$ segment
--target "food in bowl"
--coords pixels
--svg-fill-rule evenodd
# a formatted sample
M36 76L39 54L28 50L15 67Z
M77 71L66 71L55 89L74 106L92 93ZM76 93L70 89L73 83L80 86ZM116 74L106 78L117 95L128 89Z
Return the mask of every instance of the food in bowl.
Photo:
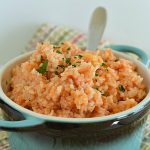
M53 116L65 117L70 118L86 118L93 117L104 116L120 112L128 109L133 107L139 103L146 95L146 88L142 81L144 79L138 74L136 65L130 61L125 59L116 57L111 49L92 51L84 51L79 48L75 45L68 42L64 42L57 46L52 45L47 43L38 44L36 49L28 60L12 69L12 77L10 83L10 89L8 93L7 92L8 97L18 104L30 110L43 114Z

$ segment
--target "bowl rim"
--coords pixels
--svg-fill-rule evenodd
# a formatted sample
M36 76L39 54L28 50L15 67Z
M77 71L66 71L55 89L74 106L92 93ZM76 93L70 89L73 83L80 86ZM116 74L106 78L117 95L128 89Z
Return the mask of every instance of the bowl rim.
M139 103L135 106L127 110L117 113L106 116L97 117L87 118L69 118L53 116L44 115L25 108L21 106L13 101L8 97L7 97L2 88L2 80L4 72L8 69L10 65L11 65L17 61L30 56L34 51L31 51L16 57L12 59L5 64L0 71L0 98L7 104L24 115L26 118L26 116L30 116L47 121L52 122L71 123L91 123L108 121L113 120L119 120L130 116L138 112L146 107L146 106L150 101L150 88L148 92L148 93L144 99ZM115 55L119 55L119 57L122 57L131 61L134 63L139 64L137 65L143 67L147 75L150 77L150 73L148 69L141 62L137 60L133 60L133 59L126 55L121 52L117 52L113 50L113 52ZM149 82L147 83L150 83L150 79L149 77Z

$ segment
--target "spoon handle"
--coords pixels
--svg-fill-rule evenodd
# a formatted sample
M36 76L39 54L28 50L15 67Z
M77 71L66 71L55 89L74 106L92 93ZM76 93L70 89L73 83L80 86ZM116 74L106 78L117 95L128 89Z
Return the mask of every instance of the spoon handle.
M106 25L107 15L105 8L101 7L97 7L93 13L90 21L89 27L88 40L87 49L92 50L96 50L99 44L101 39Z

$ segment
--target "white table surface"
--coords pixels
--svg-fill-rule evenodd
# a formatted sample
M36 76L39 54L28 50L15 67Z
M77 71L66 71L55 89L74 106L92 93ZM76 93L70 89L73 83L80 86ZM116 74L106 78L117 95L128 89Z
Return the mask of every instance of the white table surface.
M0 63L1 65L17 55L22 51L36 29L39 25L45 22L56 24L68 25L79 29L87 32L88 25L91 13L98 6L105 6L108 12L108 18L107 27L104 36L104 38L112 39L120 43L132 45L142 48L150 57L150 0L103 0L42 0L4 0L0 2Z

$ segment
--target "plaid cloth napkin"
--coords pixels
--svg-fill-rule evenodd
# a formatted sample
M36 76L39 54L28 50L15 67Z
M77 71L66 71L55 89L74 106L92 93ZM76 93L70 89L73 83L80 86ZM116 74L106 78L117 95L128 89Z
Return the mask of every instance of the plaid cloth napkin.
M80 47L85 48L87 44L87 39L86 34L83 33L74 29L62 26L48 25L50 24L43 24L37 30L27 45L25 49L25 51L23 51L23 53L29 51L34 50L38 42L42 42L47 41L53 44L57 44L56 45L64 41L69 41L73 43L78 45ZM150 150L150 113L147 121L144 135L141 146L141 150ZM10 150L9 144L7 141L7 134L5 131L1 131L0 134L0 150ZM109 44L110 43L106 41L102 41L99 46L99 48L104 46L105 45ZM138 59L138 57L132 54L129 54L135 57L133 58ZM2 114L0 110L0 116L2 119Z

